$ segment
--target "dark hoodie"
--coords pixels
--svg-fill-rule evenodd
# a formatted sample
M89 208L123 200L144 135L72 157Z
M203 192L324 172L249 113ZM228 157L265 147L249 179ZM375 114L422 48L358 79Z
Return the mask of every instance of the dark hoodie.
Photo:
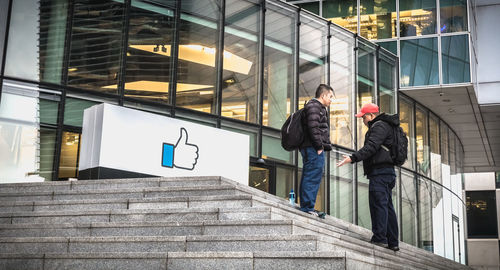
M353 163L363 161L364 174L368 175L376 168L393 168L394 166L393 161L391 157L390 150L394 141L394 127L399 125L400 123L398 114L390 115L382 113L367 124L369 128L365 135L364 146L358 151L351 155L351 159Z

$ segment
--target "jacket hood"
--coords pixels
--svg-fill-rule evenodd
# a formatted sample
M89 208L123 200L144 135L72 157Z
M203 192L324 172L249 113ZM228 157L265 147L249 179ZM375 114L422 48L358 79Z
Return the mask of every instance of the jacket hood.
M370 126L377 121L380 120L384 121L393 126L399 126L400 124L399 115L397 114L393 114L391 115L389 114L382 113L379 115L371 121L369 123Z

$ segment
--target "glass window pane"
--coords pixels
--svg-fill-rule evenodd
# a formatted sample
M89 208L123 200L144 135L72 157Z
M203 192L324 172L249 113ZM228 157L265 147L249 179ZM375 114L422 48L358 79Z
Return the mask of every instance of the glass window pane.
M162 5L151 4L141 1L133 0L131 3L129 27L129 33L127 53L124 91L125 96L135 98L143 99L168 103L170 75L171 73L170 67L172 46L173 23L173 10L175 7L175 0L162 1Z
M407 168L413 169L414 153L414 145L415 139L413 136L413 127L414 123L413 108L413 104L401 98L399 99L400 121L400 125L404 131L407 135L408 139L408 158L403 166Z
M295 194L299 193L298 192L296 188L294 186L294 169L277 166L276 169L276 194L274 195L284 198L288 198L291 189L293 189Z
M498 238L496 199L496 195L495 191L466 191L467 223L468 238Z
M396 113L395 103L396 87L396 74L397 62L381 53L379 55L378 68L379 74L378 78L379 102L380 111L387 113L392 114Z
M301 16L300 35L299 76L299 107L302 107L304 103L315 96L316 88L322 83L326 83L326 68L325 64L327 51L327 28L325 24L321 24L305 16Z
M322 8L323 16L334 23L343 27L352 32L357 33L357 1L344 1L328 0L324 0Z
M397 23L396 0L383 0L379 1L367 0L361 0L360 5L360 31L362 36L368 39L381 39L397 37Z
M105 0L101 1L89 0L76 0L74 3L74 10L72 26L71 45L70 58L68 72L68 85L75 87L113 93L117 93L118 74L120 67L120 55L122 51L121 44L122 34L122 25L124 4L116 1Z
M6 61L5 75L36 81L41 81L59 84L61 83L62 68L67 20L67 11L68 5L67 0L58 0L54 1L44 0L39 1L31 0L26 1L13 1Z
M58 109L59 103L56 101L43 99L39 99L39 107L40 123L50 124L57 125Z
M431 195L432 189L430 180L419 177L419 200L418 198L419 208L420 238L419 247L431 252L433 252L433 234L432 227L433 223L432 216L431 199Z
M331 215L349 222L353 222L353 181L354 167L351 163L341 167L334 166L330 166L330 215ZM330 155L330 164L335 164L343 159L343 154L348 154L335 151L332 151Z
M416 136L415 141L416 139L417 161L417 172L430 177L430 168L429 151L428 128L428 123L427 112L417 106L416 115Z
M339 145L353 149L353 120L354 110L352 100L355 85L354 84L355 69L354 64L354 39L350 36L339 33L331 35L330 44L330 77L331 85L334 90L334 100L330 106L330 139L333 144ZM331 31L335 33L336 29L332 27Z
M399 0L400 2L399 6L400 10L400 37L415 36L425 35L430 34L436 34L436 0Z
M441 147L441 151L442 163L445 164L449 165L449 148L448 129L447 125L443 122L441 122Z
M439 83L438 56L437 38L426 38L428 39L405 40L401 40L401 54L400 58L401 72L400 85L405 86L434 85Z
M395 55L397 55L397 41L389 41L387 42L378 42L377 44L391 52Z
M319 15L319 2L311 2L313 3L308 3L294 4L296 5L315 14Z
M455 173L456 175L456 145L455 147L456 139L454 133L450 131L449 134L449 162L451 170L451 173L452 177Z
M94 105L98 104L97 102L85 100L71 98L67 98L66 101L65 105L64 118L64 125L68 125L81 127L83 123L83 111L88 108Z
M358 192L357 195L358 207L357 211L358 215L358 225L367 229L371 229L372 225L371 220L369 204L369 182L368 178L364 175L363 166L361 162L356 163L358 183L357 181L357 188Z
M41 128L40 131L40 151L39 149L40 162L39 175L47 181L52 181L53 170L54 154L56 143L56 129L49 129Z
M291 163L293 160L293 151L291 152L284 150L281 145L281 140L279 134L269 134L267 135L263 134L262 139L262 154L263 158L284 162Z
M433 190L432 195L432 221L433 239L434 253L444 257L445 255L445 244L444 221L445 216L444 213L443 188L441 185L433 184L432 186Z
M470 82L470 78L469 47L469 40L468 35L459 35L457 36L443 36L441 42L442 40L442 69L443 83L446 84L457 83Z
M0 1L0 53L0 63L3 63L3 56L5 37L7 21L7 17L9 10L9 1ZM0 74L3 74L3 66L0 65Z
M225 51L223 78L222 107L222 116L249 122L256 123L258 114L258 96L257 92L258 80L258 55L259 18L260 7L255 4L239 0L230 0L226 2L226 21L224 41Z
M441 162L440 143L439 138L440 134L439 123L439 119L432 114L429 120L430 138L430 144L431 166L431 179L438 182L438 183L442 183L441 174Z
M409 244L416 246L417 244L417 208L416 193L415 178L413 174L402 169L402 181L401 186L402 188L401 192L402 198L402 222L401 226L402 236L402 241Z
M62 138L61 147L61 151L59 167L59 179L63 179L76 178L78 175L78 162L79 154L80 140L81 134L72 132L63 131Z
M263 108L263 125L280 129L291 109L292 105L290 101L293 96L292 92L293 88L293 65L294 59L293 55L294 47L294 13L290 10L275 5L269 2L267 6L266 17L265 21L266 25L264 56L264 85Z
M265 192L269 192L270 173L269 169L254 166L250 166L249 179L249 186L260 190Z
M440 26L441 33L459 32L468 30L467 24L468 20L467 15L467 0L440 0L440 21L441 25Z
M358 85L357 108L358 112L364 104L369 103L375 103L375 95L376 97L375 88L375 65L376 63L375 48L368 44L362 43L364 42L359 42L358 57L358 68L357 81ZM364 141L364 135L368 129L363 123L362 118L357 118L358 136L358 149L362 148Z

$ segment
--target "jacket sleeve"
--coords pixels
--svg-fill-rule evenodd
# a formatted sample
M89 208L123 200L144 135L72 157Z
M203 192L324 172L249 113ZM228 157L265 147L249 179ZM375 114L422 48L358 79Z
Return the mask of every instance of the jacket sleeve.
M311 141L312 146L317 150L323 149L322 136L320 128L320 122L321 114L320 116L321 111L319 110L322 109L317 107L319 106L309 105L311 106L307 106L306 112L307 124L307 129L309 133Z
M363 147L359 150L351 155L351 160L353 163L368 159L376 153L380 148L386 138L387 134L387 126L382 123L375 122L371 128L371 132L369 136L366 140Z

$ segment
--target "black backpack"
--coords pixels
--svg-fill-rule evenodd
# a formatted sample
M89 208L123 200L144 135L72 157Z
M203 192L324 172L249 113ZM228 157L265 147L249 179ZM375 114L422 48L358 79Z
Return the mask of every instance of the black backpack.
M394 130L394 142L391 149L391 157L393 161L394 165L401 166L404 164L407 159L408 147L408 141L406 133L405 133L401 127L402 126L397 126L393 128Z
M298 149L304 140L304 131L302 118L305 113L304 107L289 116L283 125L281 129L281 144L284 149L288 151L292 151Z

